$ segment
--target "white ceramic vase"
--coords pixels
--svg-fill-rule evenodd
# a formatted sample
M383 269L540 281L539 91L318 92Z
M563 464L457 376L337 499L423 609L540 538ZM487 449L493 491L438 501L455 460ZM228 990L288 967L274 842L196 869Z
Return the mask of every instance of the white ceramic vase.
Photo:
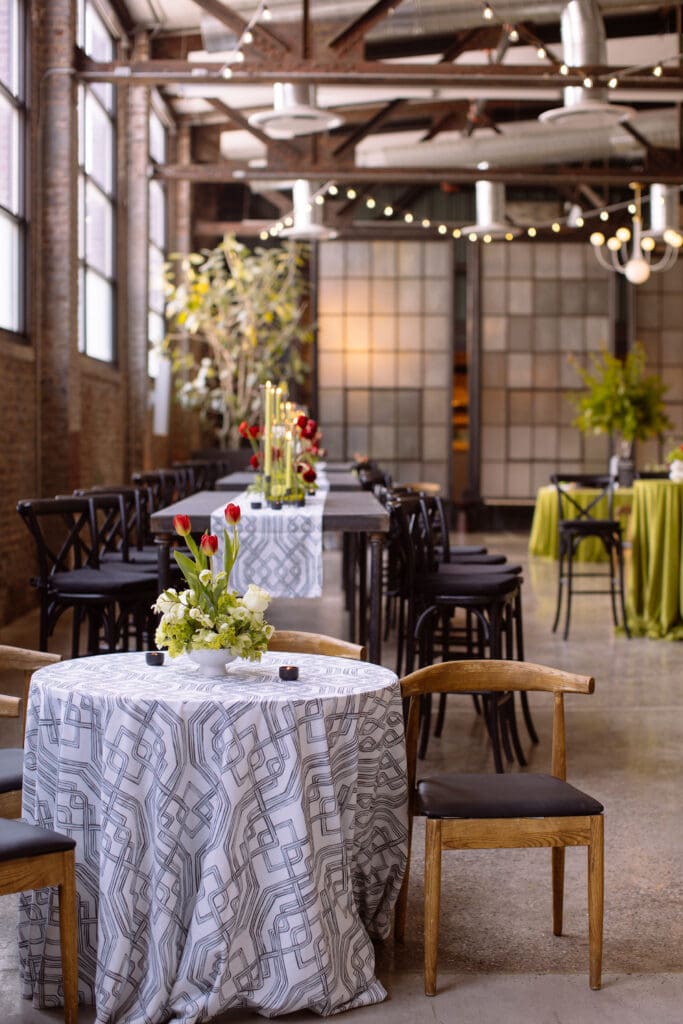
M669 475L670 479L675 482L683 482L683 460L675 460L670 464Z
M187 652L189 657L198 667L200 674L206 677L219 677L225 675L225 670L227 665L236 659L236 656L232 655L225 649L200 649Z

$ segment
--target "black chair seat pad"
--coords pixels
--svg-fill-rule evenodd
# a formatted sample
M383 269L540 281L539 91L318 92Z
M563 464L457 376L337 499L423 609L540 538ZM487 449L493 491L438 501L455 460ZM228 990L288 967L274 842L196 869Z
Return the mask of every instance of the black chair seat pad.
M522 571L522 565L504 562L503 564L490 564L474 562L453 562L441 564L437 571L445 576L457 577L463 575L476 576L496 576L519 575Z
M621 527L619 522L614 520L580 519L574 520L561 520L559 526L561 531L590 534L610 534L621 531Z
M479 774L445 773L420 779L417 789L419 813L431 818L501 818L578 816L601 814L604 806L593 798L560 779L545 774Z
M451 551L451 562L444 564L457 566L462 564L469 565L504 565L507 561L506 556L501 554L459 554Z
M88 597L109 596L113 597L118 594L132 595L139 591L141 595L158 589L155 576L138 573L128 573L119 566L115 566L110 563L99 569L83 568L61 573L54 573L50 578L50 588L54 591L67 595Z
M487 555L487 547L480 545L456 545L450 547L450 554L455 557L458 556L470 556Z
M17 819L0 819L0 861L7 861L15 859L67 851L76 847L76 840L60 833L29 824Z
M439 573L421 574L416 581L421 592L435 598L462 597L503 597L516 591L520 583L520 578L516 576L461 574L456 575Z
M22 788L23 774L23 749L19 748L0 748L0 793L13 792Z

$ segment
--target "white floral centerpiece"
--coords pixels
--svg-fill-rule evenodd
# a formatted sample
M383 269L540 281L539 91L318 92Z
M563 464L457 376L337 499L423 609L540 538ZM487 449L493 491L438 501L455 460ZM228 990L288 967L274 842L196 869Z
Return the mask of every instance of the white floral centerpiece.
M208 651L224 652L223 664L235 657L257 662L266 649L274 628L264 620L264 613L270 602L270 594L251 583L242 597L229 588L230 575L239 551L238 524L241 514L239 506L229 503L225 510L226 524L232 528L232 537L224 530L224 568L214 574L211 561L218 552L218 536L204 533L198 546L191 534L191 521L188 515L174 516L174 530L185 540L193 558L177 551L173 553L189 588L179 592L174 588L165 589L152 607L161 617L155 636L156 647L167 651L174 658L185 653Z

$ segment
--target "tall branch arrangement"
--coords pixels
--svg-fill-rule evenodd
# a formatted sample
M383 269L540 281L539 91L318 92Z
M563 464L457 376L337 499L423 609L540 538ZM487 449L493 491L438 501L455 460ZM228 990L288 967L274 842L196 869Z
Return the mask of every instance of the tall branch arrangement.
M286 242L279 247L250 249L228 234L216 248L173 258L181 261L177 272L171 262L165 266L165 288L170 329L163 347L172 357L177 377L177 397L183 406L199 409L204 419L214 427L220 446L238 446L240 423L253 417L258 411L259 385L267 380L301 381L308 367L304 351L312 339L312 330L307 321L307 283L303 272L306 250L301 244ZM200 346L188 344L188 336L204 343Z

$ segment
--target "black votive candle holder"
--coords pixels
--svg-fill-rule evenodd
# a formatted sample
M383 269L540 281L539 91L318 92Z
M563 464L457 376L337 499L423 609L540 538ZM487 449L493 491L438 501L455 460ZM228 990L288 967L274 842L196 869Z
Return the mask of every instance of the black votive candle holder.
M298 680L299 674L299 670L297 666L289 665L283 665L279 667L279 679L286 681L294 681Z
M147 664L153 666L163 666L164 662L164 653L159 651L151 651L146 653L145 658Z
M254 500L250 501L250 507L253 509L261 509L262 507L262 502L259 500Z

